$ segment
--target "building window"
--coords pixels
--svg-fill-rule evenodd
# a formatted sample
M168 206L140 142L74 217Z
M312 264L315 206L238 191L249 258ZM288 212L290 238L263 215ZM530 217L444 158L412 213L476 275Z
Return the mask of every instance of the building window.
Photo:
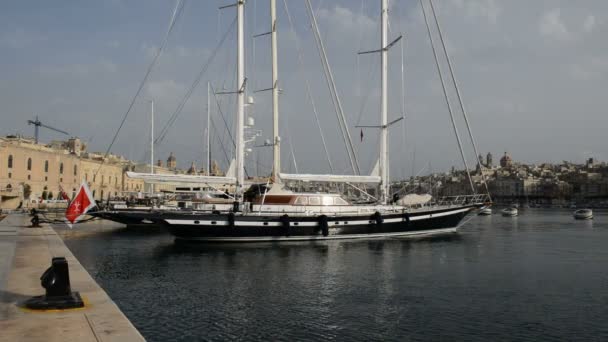
M45 161L44 172L47 173L48 173L49 168L49 164L48 160Z
M75 165L74 164L73 171L74 176L78 175L77 174L77 166Z
M48 177L46 175L45 177L45 181L48 181Z
M28 180L31 180L31 175L26 176L28 177Z
M89 174L85 173L85 181L88 182L88 175Z
M63 174L64 168L64 164L62 163L60 163L59 173L62 174Z
M9 179L12 178L12 173L8 173L8 177Z
M13 157L14 156L10 155L8 157L8 168L12 168L13 166Z
M32 167L32 159L30 158L28 158L27 163L27 170L30 171L31 171Z
M11 190L12 192L12 186L13 185L9 184L6 186L6 190L10 192Z

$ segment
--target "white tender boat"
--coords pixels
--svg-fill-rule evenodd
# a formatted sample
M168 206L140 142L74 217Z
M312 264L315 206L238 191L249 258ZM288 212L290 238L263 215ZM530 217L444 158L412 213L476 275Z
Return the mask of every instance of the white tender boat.
M593 211L590 209L578 209L580 210L576 210L573 214L574 218L577 219L582 220L593 219Z
M492 215L492 209L489 207L483 207L485 208L481 208L478 214L480 216L488 216Z
M518 209L516 208L510 207L512 208L507 208L502 210L501 212L502 216L509 217L513 217L518 216Z

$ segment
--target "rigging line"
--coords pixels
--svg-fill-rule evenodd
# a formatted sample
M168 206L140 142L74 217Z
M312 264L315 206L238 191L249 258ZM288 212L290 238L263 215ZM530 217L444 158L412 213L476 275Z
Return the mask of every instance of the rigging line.
M234 148L236 148L235 140L234 139L229 128L223 111L222 111L220 102L218 100L215 90L212 85L210 85L212 93L213 93L215 101L216 102L218 111L221 115L221 117L227 132ZM244 167L244 171L247 178L249 175L246 167ZM222 137L221 141L222 147L223 145L223 139ZM231 160L229 160L230 164Z
M169 25L161 44L155 56L148 67L144 77L141 82L136 93L132 99L128 108L122 119L120 124L109 145L99 166L94 174L95 177L98 174L105 162L112 148L118 137L120 132L138 97L146 83L152 71L156 65L166 46L170 35L177 21L183 12L184 4L183 0L177 0L176 5L173 11Z
M423 14L429 37L437 69L441 83L444 95L450 116L452 124L458 145L463 162L473 194L476 193L475 189L466 160L462 146L462 143L458 131L451 104L448 95L444 79L442 73L438 57L432 36L432 34L424 6L421 0L419 0Z
M225 157L227 162L228 166L230 165L231 161L227 153L225 146L222 141L221 141L217 135L215 135L216 137L216 139L220 140L220 146ZM214 131L218 131L217 130L213 117L210 117L210 121L213 129Z
M339 128L346 148L349 159L354 172L356 172L353 163L353 159L349 148L344 129L343 124L340 119L339 114L339 109L335 99L332 92L331 83L327 74L327 67L323 58L323 54L319 43L320 37L318 37L315 30L313 19L311 19L311 15L309 11L307 13L311 22L311 28L313 32L314 39L317 50L321 59L321 63L323 70L325 78L326 83L329 89L330 95L330 99L334 108L334 111L337 117L338 123Z
M393 196L400 193L404 190L407 190L408 184L405 184L398 190L391 195ZM427 164L417 173L413 176L412 181L412 183L415 179L417 177L426 169L429 164ZM406 194L408 193L412 193L410 192L406 192ZM415 186L414 189L415 191Z
M220 48L234 28L236 21L236 16L230 27L225 33L221 40L216 46L212 53L199 72L196 78L182 100L181 100L176 109L161 131L159 137L155 140L155 144L160 144L165 138L169 130L174 123L197 86L200 82L203 76L206 72L218 53Z
M350 161L354 174L360 174L360 169L355 148L352 142L352 140L346 121L333 76L328 60L324 45L322 40L320 34L316 19L310 0L306 0L307 13L311 22L318 49L323 63L327 81L337 110L336 112L339 117L338 120L339 121L349 156Z
M317 109L312 95L310 83L307 72L304 72L305 86L306 92L312 107L315 118L316 123L320 133L322 143L331 173L334 173L334 169L331 160L328 150L326 142L320 122ZM296 35L295 25L293 21L287 4L287 0L283 0L285 12L293 34ZM303 62L301 46L299 40L295 39L298 58L298 63L301 69L303 69Z
M464 119L473 148L476 156L480 155L479 154L470 125L468 119L467 111L465 109L462 98L457 81L456 81L453 68L450 57L447 51L443 36L441 27L438 20L432 0L429 0L431 7L432 12L437 28L439 36L443 49L447 62L453 85L456 91L457 96L459 103ZM483 167L479 158L476 158L479 169L480 169L482 181L487 193L491 202L491 198L488 186L485 177L483 173Z
M359 125L365 110L367 106L367 103L369 99L372 92L371 93L371 88L373 88L372 84L374 83L371 78L373 73L374 78L376 75L377 77L377 73L372 72L377 69L378 62L377 59L373 59L375 60L371 64L370 62L370 67L368 71L368 75L366 79L367 80L369 80L369 85L370 85L362 101L360 108L359 117L358 115L357 123L355 126ZM377 79L373 78L374 82Z
M211 90L214 96L215 104L216 102L218 112L220 113L222 120L224 124L225 130L222 129L223 134L217 134L217 139L222 147L224 154L225 154L228 167L231 163L232 155L232 149L230 149L231 153L230 157L226 151L224 141L225 143L226 132L227 130L233 148L237 148L231 134L223 112L221 108L221 104L218 100L215 90L211 84ZM214 129L216 132L219 131L216 126Z
M299 173L296 159L295 154L295 152L293 146L292 140L290 137L289 142L289 144L291 152L294 168L294 170L296 174Z
M217 105L218 111L221 115L224 125L225 128L228 133L231 142L233 147L236 148L236 145L233 137L231 133L231 131L225 118L224 112L222 111L220 102L218 101L217 94L213 86L214 85L210 85L213 96L215 101Z

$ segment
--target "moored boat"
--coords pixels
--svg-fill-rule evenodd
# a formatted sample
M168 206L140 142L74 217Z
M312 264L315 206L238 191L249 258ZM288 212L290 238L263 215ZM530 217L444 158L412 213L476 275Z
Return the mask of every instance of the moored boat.
M236 83L238 87L233 93L237 95L235 142L235 172L222 177L194 175L165 175L126 173L130 177L149 181L182 182L234 186L230 204L224 204L225 208L212 210L201 208L185 211L162 212L158 219L178 239L200 241L231 242L344 239L421 235L455 232L462 219L468 214L489 202L488 195L456 196L452 198L431 200L415 205L401 204L391 196L388 156L388 128L404 118L388 121L387 81L388 77L388 49L399 41L401 37L396 38L392 43L388 43L388 0L381 1L381 50L369 51L382 54L380 126L372 126L381 130L377 165L369 176L362 176L356 161L354 150L349 150L349 157L354 175L336 175L286 174L281 172L280 161L280 138L278 130L278 88L276 50L276 17L275 1L271 0L271 35L273 114L273 161L272 174L264 191L258 191L254 198L247 197L244 162L246 147L245 128L250 129L253 124L245 116L245 98L248 90L245 76L244 43L244 1L238 1L235 5L237 12L237 54ZM338 194L293 192L286 188L285 181L306 182L324 182L348 184L376 184L377 190L372 197L375 203L364 205L351 203ZM468 175L468 167L459 141L459 146ZM471 192L476 193L473 183L470 178ZM313 26L317 26L313 15Z
M488 216L492 215L492 209L489 207L481 207L478 213L479 216Z
M506 208L501 211L502 216L509 217L513 217L518 216L518 209L513 207L509 208Z
M578 209L580 210L576 210L573 214L574 218L577 219L582 220L593 219L593 211L590 209Z

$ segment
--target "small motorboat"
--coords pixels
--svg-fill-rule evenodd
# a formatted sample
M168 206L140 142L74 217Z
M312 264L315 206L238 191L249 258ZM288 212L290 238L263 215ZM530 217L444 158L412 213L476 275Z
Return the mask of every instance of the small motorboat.
M488 216L492 215L492 209L489 207L482 207L478 213L479 216Z
M574 218L577 219L582 220L593 219L593 211L590 209L578 209L580 210L576 210L573 214Z
M513 217L518 216L518 209L516 208L510 207L512 208L506 208L501 211L502 216L509 217Z

